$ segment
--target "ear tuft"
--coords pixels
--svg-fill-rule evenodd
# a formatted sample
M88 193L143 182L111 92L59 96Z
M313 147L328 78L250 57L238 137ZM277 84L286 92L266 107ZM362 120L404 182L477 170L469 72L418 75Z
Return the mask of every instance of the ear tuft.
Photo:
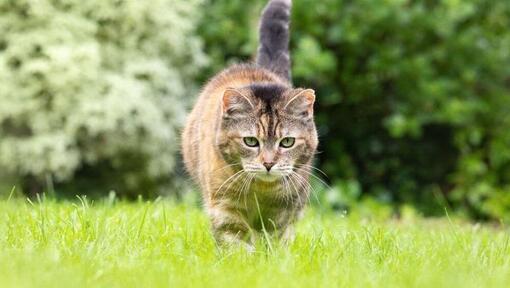
M237 89L233 88L227 88L224 92L222 100L222 111L224 116L232 116L236 114L247 113L255 108L249 99L249 98L245 96L242 92Z
M315 100L315 91L311 89L296 89L297 93L290 97L290 99L285 106L285 110L289 113L298 116L298 117L309 118L313 116L313 107Z

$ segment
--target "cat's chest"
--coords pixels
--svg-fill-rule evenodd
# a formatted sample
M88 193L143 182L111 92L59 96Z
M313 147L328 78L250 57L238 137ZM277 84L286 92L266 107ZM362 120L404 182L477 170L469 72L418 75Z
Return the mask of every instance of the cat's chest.
M271 191L251 191L245 195L244 199L243 199L237 203L238 210L253 229L260 230L264 228L269 231L277 230L281 225L282 222L286 222L286 220L294 209L292 209L292 203L282 197L282 191L275 190Z

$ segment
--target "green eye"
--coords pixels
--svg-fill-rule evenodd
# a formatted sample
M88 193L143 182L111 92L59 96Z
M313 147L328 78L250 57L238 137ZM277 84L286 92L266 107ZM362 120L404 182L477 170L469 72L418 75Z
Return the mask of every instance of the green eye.
M259 146L259 142L258 142L257 138L253 137L244 137L243 140L246 145L250 147L255 147Z
M280 146L285 148L289 148L293 146L295 143L295 138L291 137L285 137L287 138L283 138L280 142Z

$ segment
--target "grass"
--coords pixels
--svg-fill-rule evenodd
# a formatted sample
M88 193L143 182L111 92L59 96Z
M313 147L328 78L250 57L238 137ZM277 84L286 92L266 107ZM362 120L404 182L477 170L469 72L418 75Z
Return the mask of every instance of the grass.
M510 281L510 254L509 231L505 228L488 227L457 222L444 219L427 220L414 217L406 220L376 219L371 220L353 215L344 216L310 209L298 226L296 240L288 247L273 243L271 252L262 241L254 254L234 249L218 251L209 231L207 219L198 207L162 201L154 203L118 203L106 200L93 205L83 200L76 203L47 201L37 204L12 199L0 203L0 287L253 287L506 287Z

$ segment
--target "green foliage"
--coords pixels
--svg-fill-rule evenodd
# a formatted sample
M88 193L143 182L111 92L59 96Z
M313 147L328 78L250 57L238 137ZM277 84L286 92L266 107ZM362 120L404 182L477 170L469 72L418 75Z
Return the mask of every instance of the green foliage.
M316 108L321 140L319 163L333 181L344 183L358 182L364 194L390 203L413 202L427 214L444 213L443 207L453 207L479 218L500 218L510 222L510 92L508 81L510 74L510 2L488 0L446 1L310 0L294 0L292 34L293 69L295 83L315 88L319 97ZM228 59L249 59L256 48L256 20L264 0L254 1L210 1L201 31L205 38L207 50L218 68Z
M170 204L163 201L152 203L119 203L113 198L92 204L84 199L75 203L45 201L35 204L19 201L0 201L0 210L4 216L0 222L0 287L231 287L464 287L506 287L510 280L510 251L508 229L461 224L453 219L424 220L410 215L399 221L389 221L378 218L363 221L354 213L346 216L334 213L320 214L311 209L299 223L295 241L286 246L272 240L271 251L264 242L258 243L255 253L248 253L242 249L217 249L204 213L195 206Z
M90 188L101 191L115 190L123 194L152 193L170 183L175 164L175 155L178 145L178 129L183 121L186 101L195 92L193 78L206 59L201 49L200 40L194 35L195 23L200 17L198 6L201 0L174 1L170 0L142 1L108 1L48 0L36 1L0 0L0 172L21 178L25 190L40 192L41 186L48 181L58 185L68 183L82 194Z
M205 0L204 11L204 16L198 28L198 33L204 41L204 49L207 55L211 58L211 62L208 68L203 71L202 80L206 80L232 63L243 62L251 59L258 46L258 37L257 30L260 12L266 2L265 0L246 1L240 0L225 1L223 0Z

